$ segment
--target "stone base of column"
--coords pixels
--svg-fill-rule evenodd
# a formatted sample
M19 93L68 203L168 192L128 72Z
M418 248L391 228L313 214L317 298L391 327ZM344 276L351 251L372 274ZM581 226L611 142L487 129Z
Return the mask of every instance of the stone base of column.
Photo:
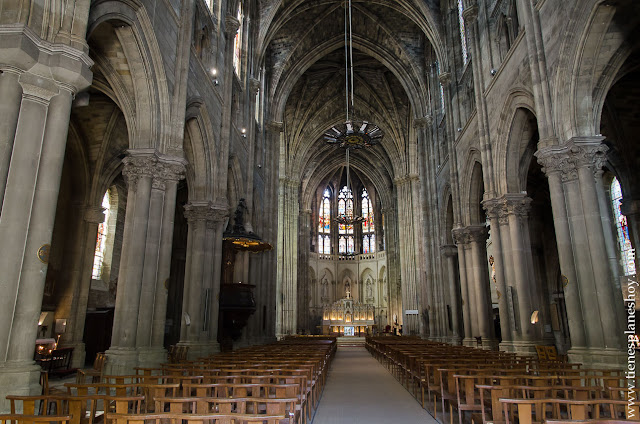
M460 336L454 335L453 336L449 336L445 342L454 345L461 345L462 343L462 339Z
M106 351L105 371L104 374L109 375L132 375L136 373L134 368L138 366L138 351L134 348L129 348L113 347Z
M0 413L10 413L10 404L6 397L8 395L40 395L42 389L39 383L41 368L33 361L18 363L7 362L0 365ZM23 411L15 411L20 414Z
M583 364L583 368L588 368L623 369L627 369L629 357L628 358L627 352L619 349L603 348L592 348L576 347L568 350L569 361L573 363L579 363Z
M187 359L192 360L203 357L208 356L208 348L211 343L201 342L182 341L177 344L180 346L184 346L189 348L187 354Z
M166 363L168 359L167 354L167 350L162 347L137 347L138 357L138 366L141 367L151 368L158 367L163 363Z
M532 355L537 357L536 345L542 345L542 342L528 341L513 341L509 343L511 343L513 348L512 352L523 355Z
M477 342L475 338L464 338L462 341L462 345L464 346L471 347L477 347Z
M504 341L499 343L499 349L500 351L509 352L514 352L515 350L514 346L512 341Z
M82 342L72 342L68 343L62 343L62 347L72 347L73 351L71 361L71 368L76 368L80 369L85 368L86 353L85 348L85 344Z
M482 341L482 349L487 350L498 350L499 344L498 340L496 339L483 338Z

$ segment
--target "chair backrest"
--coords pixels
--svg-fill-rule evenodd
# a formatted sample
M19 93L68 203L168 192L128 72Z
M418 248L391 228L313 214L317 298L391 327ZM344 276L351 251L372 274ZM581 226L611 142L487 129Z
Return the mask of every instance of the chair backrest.
M545 352L548 360L550 360L554 361L558 360L558 355L557 350L555 346L545 346Z
M547 352L545 346L541 345L536 345L536 350L538 357L539 360L548 360Z

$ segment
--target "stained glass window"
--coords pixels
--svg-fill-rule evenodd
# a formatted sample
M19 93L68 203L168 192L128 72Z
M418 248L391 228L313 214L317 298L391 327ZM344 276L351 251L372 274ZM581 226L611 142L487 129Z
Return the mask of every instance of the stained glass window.
M634 275L636 274L635 263L635 253L630 240L628 225L626 216L621 214L621 204L622 198L621 187L617 178L614 178L610 186L614 220L616 224L618 241L623 269L625 276Z
M462 0L458 0L458 8L459 28L461 43L462 56L464 65L468 64L468 54L467 50L466 41L465 27L463 15L463 4Z
M330 234L331 230L330 209L330 196L331 196L329 188L326 188L323 194L320 204L318 220L318 231L319 235L318 242L318 252L321 254L330 254Z
M355 252L354 242L353 237L354 229L353 225L339 224L339 254L351 254ZM351 190L345 185L340 191L338 195L338 215L340 215L352 218L354 213L354 209L353 196Z
M101 275L104 259L104 254L106 246L106 241L108 229L108 222L110 207L109 189L108 189L103 198L102 205L101 205L104 210L104 221L98 225L98 229L96 243L92 273L92 279L99 279Z
M239 4L237 14L237 18L239 22L239 27L234 39L234 52L233 61L234 69L237 75L240 75L241 54L242 44L243 20L242 10L242 6L243 5Z
M370 253L375 253L375 238L374 233L375 229L373 209L370 198L366 189L363 189L361 197L362 199L362 214L363 220L362 224L363 240L363 254Z

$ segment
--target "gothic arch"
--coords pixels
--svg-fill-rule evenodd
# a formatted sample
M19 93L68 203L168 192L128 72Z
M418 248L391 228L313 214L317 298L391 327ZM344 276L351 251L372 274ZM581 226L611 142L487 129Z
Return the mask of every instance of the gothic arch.
M482 208L480 204L484 192L483 175L483 171L480 152L475 149L471 149L468 153L465 168L464 166L461 181L461 209L466 212L462 215L467 217L466 225L478 224L481 216L483 215Z
M187 107L184 144L184 151L187 162L187 179L189 190L189 198L195 200L202 201L210 199L214 200L214 191L213 187L217 173L218 165L216 161L212 159L211 148L216 146L214 145L211 124L208 118L208 114L205 106L201 99L194 99L189 102Z
M500 174L498 181L502 181L506 186L503 193L519 193L526 190L526 181L530 163L537 148L537 143L531 143L532 139L537 139L537 123L535 115L528 109L522 108L518 108L515 112L512 120L507 143L507 155L505 155L505 174Z
M130 147L135 148L154 148L162 152L166 151L170 129L170 103L162 54L153 30L153 26L144 6L136 0L121 1L109 0L99 0L92 3L89 15L87 39L91 40L92 35L103 25L112 25L112 36L116 37L126 58L126 64L131 75L128 80L130 87L117 81L119 74L110 70L105 75L112 87L120 105L128 104L126 113L133 109L133 114L126 114L130 137ZM95 61L103 68L107 68L107 59ZM132 98L125 94L127 89L132 89Z

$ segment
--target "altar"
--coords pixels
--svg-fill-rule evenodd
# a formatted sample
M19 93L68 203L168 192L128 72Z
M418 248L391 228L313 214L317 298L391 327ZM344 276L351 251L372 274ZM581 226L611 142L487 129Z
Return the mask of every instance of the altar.
M374 319L375 313L373 305L365 304L355 301L349 296L323 308L323 335L357 336L363 336L371 333L375 323Z

